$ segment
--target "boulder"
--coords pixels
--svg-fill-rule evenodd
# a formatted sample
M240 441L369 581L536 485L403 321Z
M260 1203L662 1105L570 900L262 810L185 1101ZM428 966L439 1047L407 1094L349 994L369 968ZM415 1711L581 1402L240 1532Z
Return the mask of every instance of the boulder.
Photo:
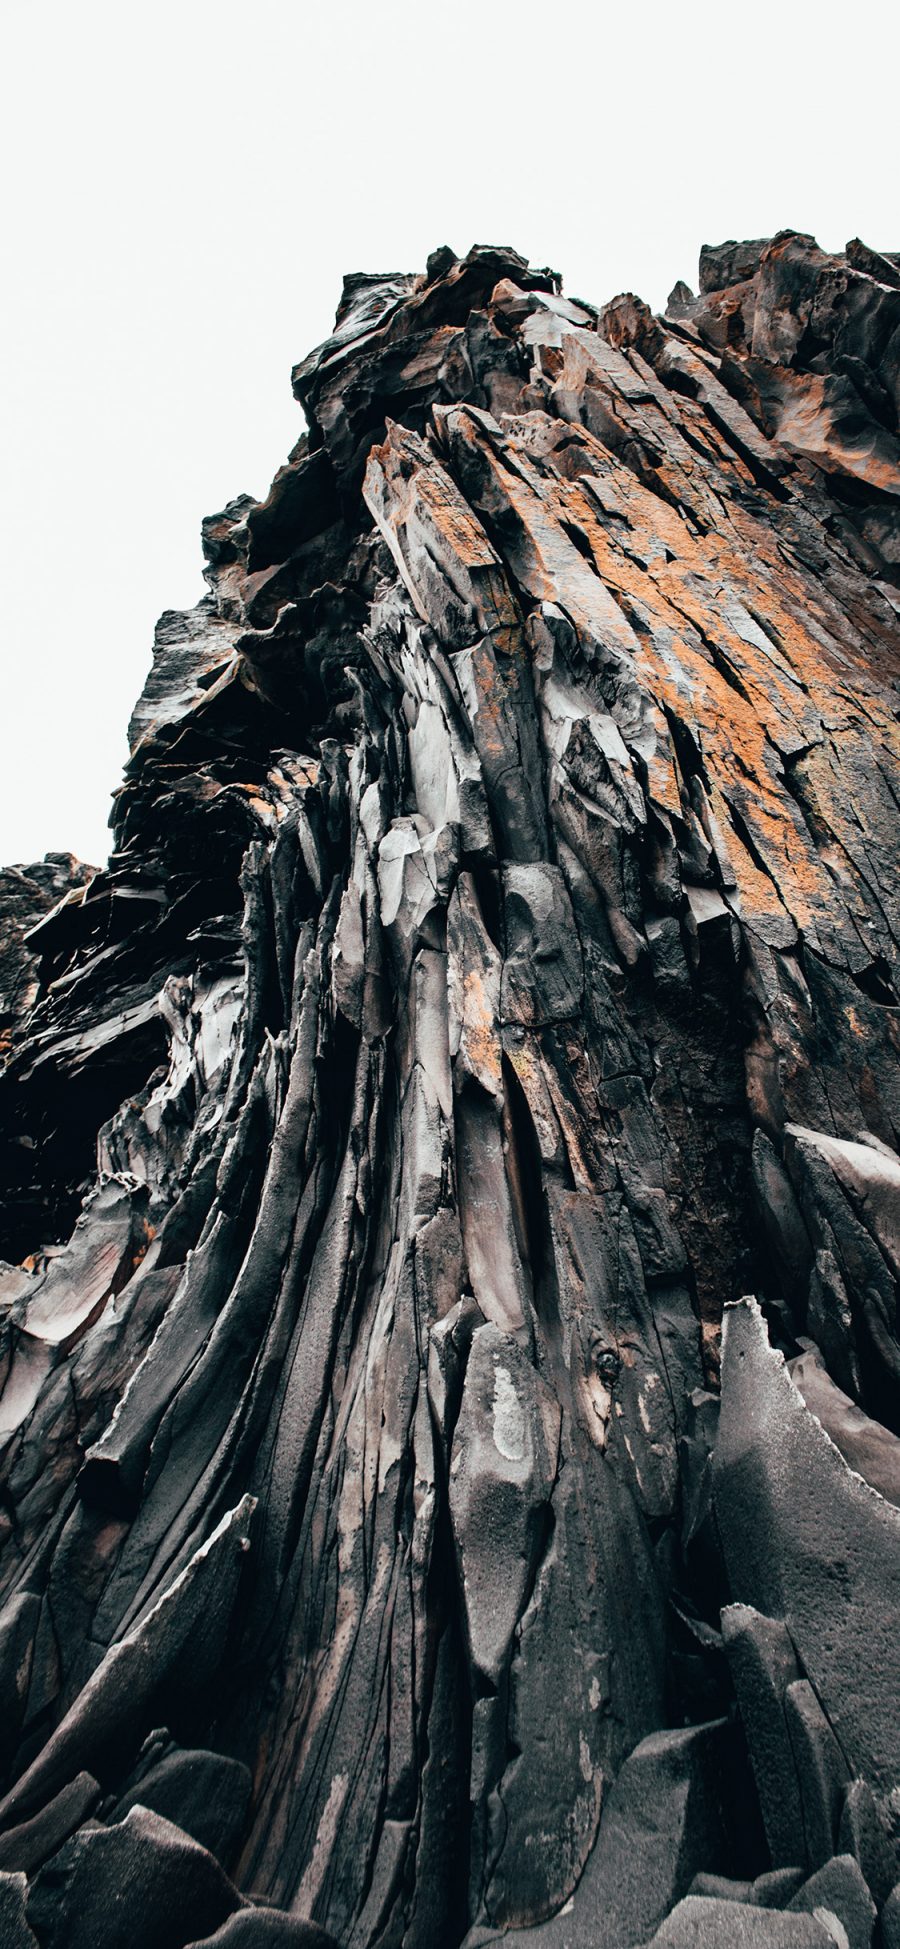
M518 1949L630 1949L646 1940L699 1873L727 1865L729 1849L721 1798L722 1781L732 1761L728 1726L721 1720L704 1726L659 1732L642 1741L622 1767L603 1809L597 1841L572 1899L558 1915L534 1929L508 1931L503 1942Z
M865 1781L858 1779L850 1782L846 1790L839 1823L838 1852L855 1858L877 1905L885 1904L897 1878L897 1847L872 1793Z
M647 1949L835 1949L837 1939L817 1917L762 1909L726 1900L691 1896L680 1902L649 1941Z
M109 1828L94 1825L83 1827L39 1873L28 1900L28 1918L44 1949L179 1949L212 1933L244 1903L213 1857L168 1821L138 1805L121 1822Z
M876 1906L856 1860L850 1854L832 1858L805 1883L790 1900L788 1907L790 1912L811 1914L837 1937L833 1922L834 1917L844 1931L849 1949L870 1949L876 1917Z
M747 1604L727 1606L721 1613L722 1637L744 1727L772 1864L776 1867L791 1865L804 1850L801 1792L785 1709L785 1690L799 1675L793 1644L783 1622L761 1615Z
M30 1876L61 1847L63 1843L85 1820L99 1800L100 1792L97 1781L89 1773L80 1773L43 1808L29 1820L0 1834L0 1869L21 1870Z
M338 1949L335 1938L316 1924L288 1914L280 1910L254 1907L239 1911L227 1919L215 1933L189 1945L189 1949Z
M26 1912L27 1881L24 1873L0 1871L0 1941L5 1949L38 1949L37 1940L28 1923Z
M891 1891L881 1910L879 1918L879 1931L882 1949L900 1949L900 1882Z
M723 1343L722 1406L713 1467L715 1505L733 1597L771 1617L784 1617L810 1683L852 1769L877 1791L889 1791L900 1772L900 1715L885 1706L900 1694L900 1637L895 1626L900 1604L900 1512L851 1470L793 1384L781 1354L769 1345L764 1319L754 1300L744 1299L726 1309Z
M238 1761L212 1752L175 1750L158 1761L123 1796L108 1819L112 1822L123 1820L133 1806L140 1804L175 1824L221 1861L228 1860L239 1838L251 1792L251 1776L248 1768Z

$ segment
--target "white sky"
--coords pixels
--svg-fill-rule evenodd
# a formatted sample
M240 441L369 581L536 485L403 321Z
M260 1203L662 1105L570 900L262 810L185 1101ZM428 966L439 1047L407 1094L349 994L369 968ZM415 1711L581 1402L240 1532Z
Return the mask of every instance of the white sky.
M598 301L632 288L660 309L677 276L695 285L699 244L798 227L835 249L857 232L877 248L898 248L898 6L680 0L611 6L603 0L457 0L331 0L317 8L275 0L2 0L0 131L5 199L0 365L3 679L0 688L0 861L29 861L49 849L70 849L97 864L106 859L108 802L125 756L125 724L148 667L155 616L201 595L199 520L242 490L261 496L304 424L290 393L290 366L330 330L344 270L419 269L438 243L504 242L563 271L567 291Z

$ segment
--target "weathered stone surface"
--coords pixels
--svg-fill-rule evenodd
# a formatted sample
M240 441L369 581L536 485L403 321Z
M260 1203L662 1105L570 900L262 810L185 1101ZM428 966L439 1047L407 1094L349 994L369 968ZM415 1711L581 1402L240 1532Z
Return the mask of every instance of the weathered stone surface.
M0 1871L0 1939L7 1949L36 1949L37 1940L29 1926L26 1913L26 1899L28 1886L25 1874Z
M896 1880L897 1864L896 1842L878 1808L871 1790L863 1780L855 1780L847 1787L840 1819L837 1853L853 1855L878 1906L886 1901Z
M745 1903L751 1902L753 1885L751 1881L735 1880L727 1876L701 1872L694 1877L687 1891L687 1895Z
M869 1949L876 1919L876 1907L856 1860L851 1855L839 1855L829 1861L814 1874L792 1898L788 1905L788 1911L809 1913L829 1927L834 1916L845 1932L850 1949Z
M808 1863L815 1866L829 1859L836 1843L839 1816L847 1775L845 1757L813 1688L807 1680L796 1680L785 1689L784 1702L789 1735L799 1783Z
M793 1897L804 1882L804 1872L801 1868L784 1867L769 1871L750 1881L736 1881L724 1876L707 1873L701 1873L695 1876L687 1892L690 1896L744 1903L751 1906L780 1910L789 1906Z
M244 1530L255 1505L246 1497L220 1523L137 1626L111 1646L78 1693L70 1709L0 1806L0 1819L7 1823L40 1805L69 1778L73 1755L95 1763L99 1777L116 1764L161 1693L170 1699L198 1694L219 1658L230 1615L241 1558L250 1546Z
M253 1785L248 1768L224 1756L205 1752L186 1752L175 1749L144 1771L106 1818L111 1822L123 1819L134 1805L141 1804L176 1825L225 1864L229 1864L243 1827Z
M635 1749L619 1773L603 1813L598 1838L570 1905L540 1929L510 1932L505 1941L538 1949L629 1949L644 1941L690 1886L701 1862L712 1868L730 1858L723 1806L723 1790L730 1760L728 1732L724 1723L653 1734Z
M787 1906L791 1898L803 1881L803 1871L799 1868L788 1868L774 1869L756 1878L752 1884L751 1900L754 1905L769 1908L781 1909Z
M794 1649L784 1622L760 1615L749 1606L737 1604L727 1607L720 1613L723 1641L747 1739L772 1866L782 1868L807 1857L801 1789L786 1713L785 1691L800 1676Z
M135 1807L121 1824L108 1829L91 1824L81 1829L39 1874L29 1897L28 1918L45 1949L134 1949L183 1949L184 1945L213 1932L242 1901L213 1858L170 1823L144 1808Z
M336 1949L335 1940L328 1932L309 1922L300 1920L281 1911L255 1908L242 1910L229 1917L215 1933L204 1938L202 1943L189 1944L189 1949Z
M814 1348L788 1363L791 1379L809 1409L843 1456L850 1468L895 1507L900 1506L900 1440L880 1423L863 1413L832 1380L818 1350Z
M100 1797L98 1782L86 1771L71 1779L51 1801L29 1820L0 1834L0 1870L21 1871L31 1875L60 1848L93 1811Z
M691 1896L680 1902L649 1942L649 1949L758 1949L799 1949L828 1949L837 1939L818 1917L783 1912L775 1913L732 1901Z
M900 1882L892 1890L882 1908L879 1918L879 1931L883 1949L897 1949L900 1944Z
M897 873L900 280L897 259L854 239L839 256L791 232L704 248L697 297L680 284L664 320L629 293L596 310L506 247L434 251L423 273L348 277L331 338L294 369L307 426L262 502L241 495L203 524L208 596L160 623L101 872L59 856L0 878L0 1862L21 1863L54 1943L116 1926L105 1863L128 1855L128 1945L189 1923L161 1908L175 1857L221 1891L219 1852L241 1893L192 1939L302 1941L320 1924L343 1949L455 1949L506 1934L535 1944L637 1943L700 1876L747 1899L691 1898L669 1925L678 1941L758 1940L764 1898L769 1941L822 1942L818 1921L779 1910L793 1872L821 1867L838 1846L887 1894L900 1766L897 1653L900 1396L900 886ZM761 1304L729 1313L718 1433L722 1312L750 1291Z
M764 1605L767 1613L783 1616L812 1685L799 1680L786 1686L801 1737L813 1711L823 1709L851 1766L877 1790L889 1793L900 1765L900 1723L883 1705L900 1679L900 1652L895 1625L900 1592L900 1513L851 1470L793 1386L782 1355L770 1347L759 1307L743 1300L726 1314L722 1412L714 1464L716 1502L732 1589L740 1601Z
M27 865L11 866L0 871L0 1063L8 1059L18 1034L39 995L40 953L30 934L43 918L62 904L77 906L94 871L70 854L50 854L44 860ZM13 1223L10 1244L14 1253L20 1245L23 1253L39 1239L34 1220L40 1226L43 1205L35 1139L27 1118L17 1118L14 1113L6 1115L0 1127L0 1168L13 1196L8 1218Z

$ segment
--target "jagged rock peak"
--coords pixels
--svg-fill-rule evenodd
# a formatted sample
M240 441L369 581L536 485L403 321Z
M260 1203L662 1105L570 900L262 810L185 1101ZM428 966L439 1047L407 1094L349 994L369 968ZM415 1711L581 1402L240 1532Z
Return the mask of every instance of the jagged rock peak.
M900 260L853 240L842 257L788 233L703 249L698 296L679 283L663 319L630 293L595 308L505 247L434 251L423 275L348 276L331 336L293 371L307 426L262 503L242 495L203 523L208 596L160 620L103 871L55 856L0 883L3 1025L0 1330L0 1936L39 1949L291 1944L356 1949L473 1949L499 1937L538 1949L773 1943L817 1947L897 1940L900 1749L895 1638L900 1564L900 909L898 871Z

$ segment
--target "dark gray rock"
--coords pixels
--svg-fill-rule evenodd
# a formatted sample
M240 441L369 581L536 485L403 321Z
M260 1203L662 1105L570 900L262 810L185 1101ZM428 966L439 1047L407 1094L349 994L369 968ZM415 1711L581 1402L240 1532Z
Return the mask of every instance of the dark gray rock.
M531 1026L578 1017L584 985L581 952L571 901L560 869L543 862L528 865L508 864L503 870L503 913L506 950L501 981L500 1005L502 1021Z
M79 1774L31 1819L0 1834L0 1870L17 1870L31 1875L62 1846L94 1809L100 1797L100 1790L96 1780L87 1772Z
M538 1929L508 1932L505 1942L540 1949L629 1949L645 1940L699 1873L727 1863L729 1848L722 1803L722 1785L731 1760L728 1728L722 1721L705 1726L653 1734L634 1751L624 1765L603 1808L598 1837L570 1906Z
M498 1687L512 1650L513 1636L534 1571L544 1529L543 1514L550 1497L555 1469L552 1408L549 1429L544 1423L542 1388L515 1340L490 1323L478 1328L472 1338L450 1465L449 1502L465 1604L468 1641L474 1674Z
M800 1676L789 1632L781 1621L762 1616L746 1604L727 1606L721 1613L722 1637L746 1735L772 1864L776 1867L788 1866L806 1853L801 1787L786 1714L785 1696L789 1685Z
M27 1882L24 1873L11 1873L0 1870L0 1941L5 1949L37 1949L37 1939L28 1925L26 1913Z
M702 293L719 290L752 277L758 269L767 239L740 242L731 240L715 246L703 245L700 252L699 273L700 289Z
M881 1910L878 1925L882 1949L900 1949L900 1882L892 1889Z
M753 1905L768 1908L780 1909L785 1908L804 1880L804 1869L797 1867L784 1867L766 1872L753 1881L751 1898Z
M178 1826L222 1862L228 1862L240 1836L249 1802L252 1782L248 1767L221 1755L199 1751L176 1751L166 1755L131 1787L108 1817L109 1822L123 1820L132 1806L140 1804Z
M835 1938L817 1917L761 1909L721 1899L713 1900L691 1896L680 1902L658 1931L649 1940L648 1949L834 1949Z
M179 1949L214 1932L243 1903L213 1857L166 1820L142 1807L134 1807L123 1822L110 1828L84 1826L40 1872L29 1895L28 1918L44 1949Z
M0 1816L10 1824L40 1802L74 1771L78 1762L108 1762L111 1752L126 1751L153 1707L161 1685L187 1693L202 1682L215 1659L228 1623L243 1557L249 1546L247 1530L255 1503L246 1496L222 1520L136 1630L111 1647L46 1745L3 1802Z
M900 1721L882 1703L900 1677L900 1645L894 1625L900 1597L900 1514L850 1470L794 1387L780 1355L769 1346L763 1319L754 1303L744 1300L726 1314L722 1408L714 1464L715 1501L732 1590L738 1600L789 1620L790 1632L820 1702L852 1767L875 1788L889 1789L900 1764Z
M750 1881L742 1880L733 1880L725 1876L700 1872L694 1876L686 1895L744 1903L751 1902L754 1884Z
M814 1349L787 1363L790 1377L805 1403L853 1470L896 1507L900 1506L900 1439L863 1412L832 1380L818 1351Z
M751 1163L754 1192L779 1280L783 1281L787 1298L795 1303L807 1285L812 1259L812 1247L798 1202L788 1174L772 1143L762 1130L757 1130L752 1141Z
M897 1879L897 1856L896 1841L890 1832L870 1789L863 1780L853 1780L847 1787L840 1817L837 1852L842 1855L851 1855L855 1858L876 1903L880 1907L887 1899Z
M42 918L63 901L80 894L96 870L67 853L48 853L42 861L0 869L0 1062L6 1059L17 1035L37 997L39 986L39 950L29 937Z
M826 1246L816 1252L814 1265L809 1281L806 1310L806 1333L821 1352L827 1369L835 1383L854 1401L858 1401L864 1392L860 1366L859 1349L851 1304L835 1253Z
M240 1911L228 1918L215 1933L189 1945L189 1949L338 1949L335 1938L315 1924L276 1910L251 1908Z
M808 1863L814 1867L827 1860L833 1853L848 1770L843 1753L811 1685L805 1680L798 1680L787 1687L784 1699L786 1720L799 1783Z
M830 1927L830 1917L836 1917L846 1935L850 1949L869 1949L876 1919L876 1906L856 1860L850 1855L841 1855L830 1860L812 1876L794 1896L788 1905L790 1912L806 1912Z
M690 317L695 300L692 290L683 279L678 279L670 292L667 302L665 315L669 319L686 319Z

